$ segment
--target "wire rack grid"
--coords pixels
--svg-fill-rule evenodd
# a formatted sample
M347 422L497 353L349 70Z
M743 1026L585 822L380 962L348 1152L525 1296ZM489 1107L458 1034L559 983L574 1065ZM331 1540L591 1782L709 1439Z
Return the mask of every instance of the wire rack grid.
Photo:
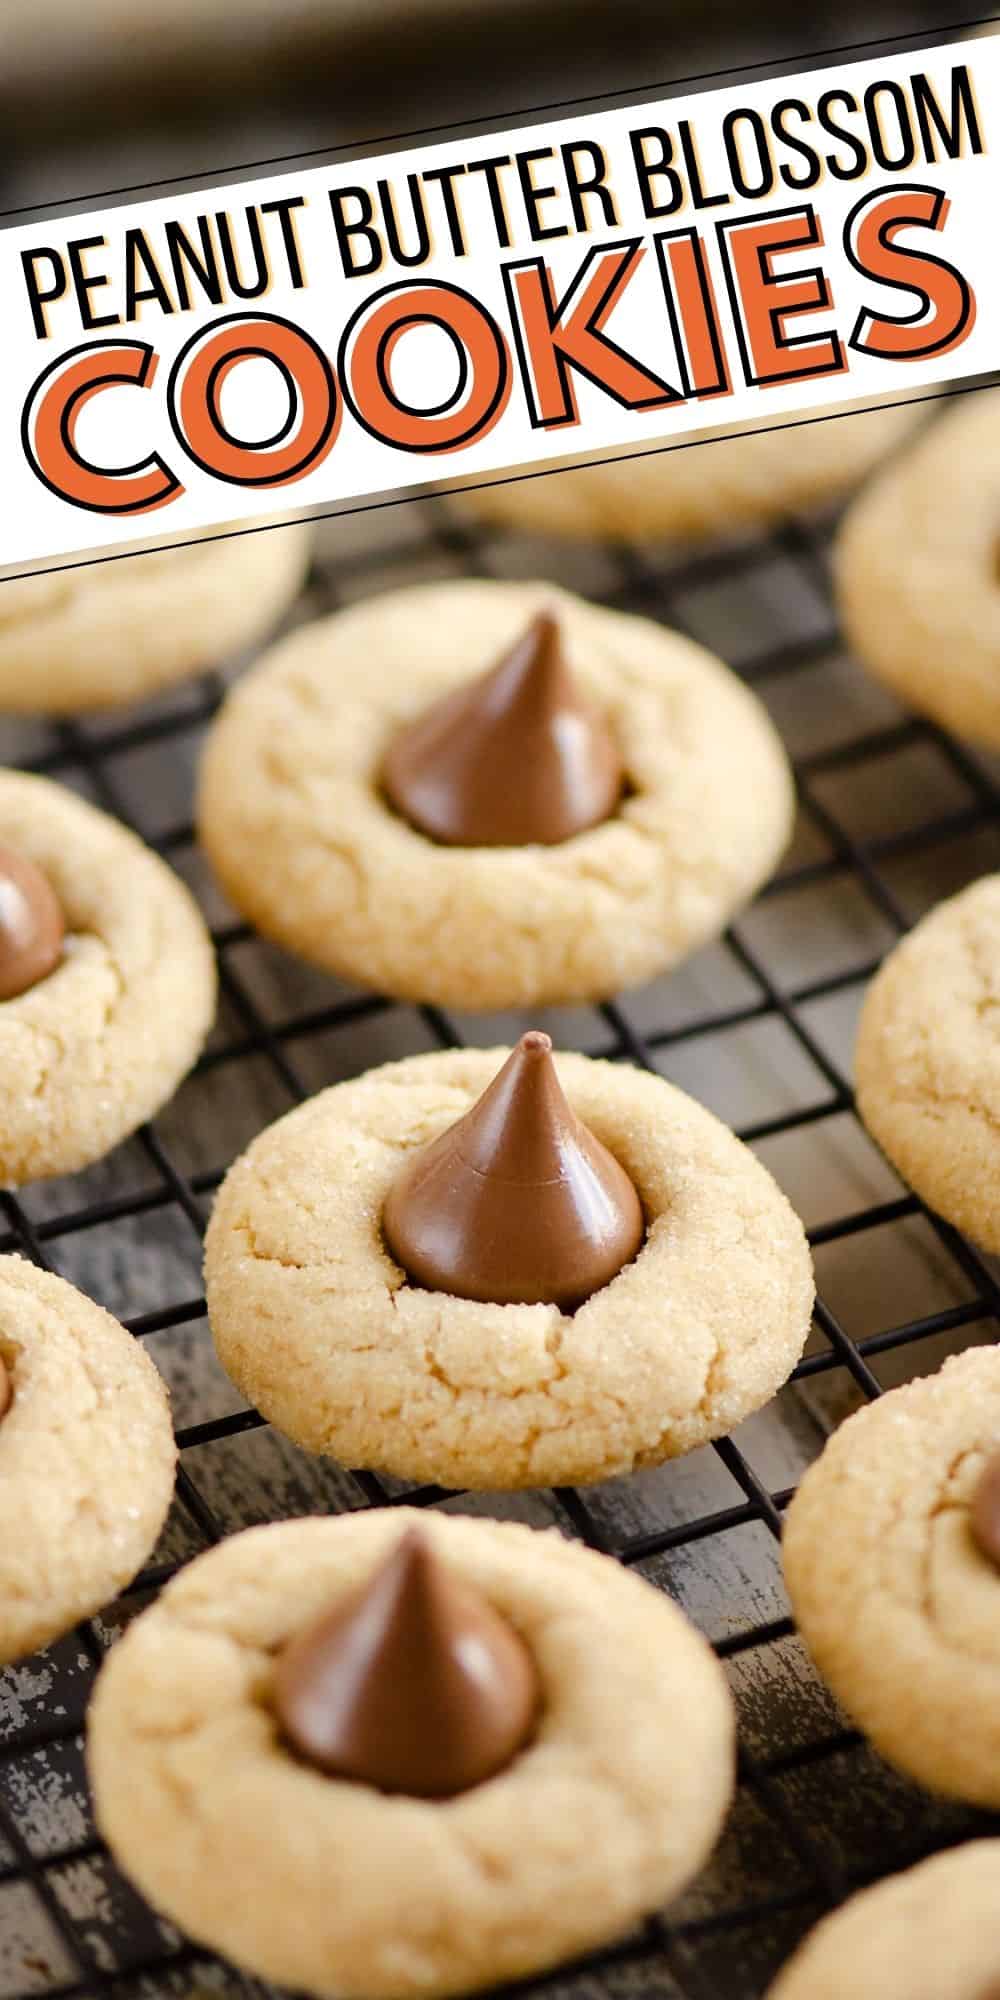
M560 1044L663 1072L719 1110L773 1170L810 1226L820 1289L811 1344L788 1389L738 1434L669 1467L597 1488L506 1496L417 1491L303 1457L240 1401L213 1359L200 1288L200 1239L212 1193L233 1156L266 1121L317 1088L404 1052L513 1037L528 1017L464 1018L347 989L283 958L221 903L194 844L189 798L200 738L224 690L215 674L118 719L7 727L0 742L5 759L70 784L136 828L196 889L214 931L223 997L219 1025L197 1070L161 1117L89 1173L0 1199L0 1250L17 1250L86 1288L146 1342L172 1387L181 1458L175 1506L151 1566L119 1603L45 1654L0 1675L0 2000L267 1991L204 1954L146 1908L121 1879L93 1831L83 1770L81 1721L106 1646L184 1560L249 1521L407 1501L551 1524L637 1569L677 1598L713 1640L730 1676L742 1723L738 1801L716 1858L684 1898L610 1952L526 1989L572 2000L643 1994L668 2000L754 2000L806 1926L855 1885L991 1823L927 1797L889 1773L845 1723L815 1677L789 1620L777 1553L783 1513L799 1475L844 1412L967 1343L996 1339L1000 1292L992 1266L900 1186L853 1115L849 1043L858 1001L883 952L923 909L1000 859L1000 784L994 767L900 710L845 656L831 608L828 519L814 518L686 557L617 546L579 551L486 532L440 498L329 524L293 622L377 589L443 575L548 575L601 601L682 627L727 656L771 708L794 758L801 811L793 846L778 876L721 941L673 976L609 1004L536 1016Z

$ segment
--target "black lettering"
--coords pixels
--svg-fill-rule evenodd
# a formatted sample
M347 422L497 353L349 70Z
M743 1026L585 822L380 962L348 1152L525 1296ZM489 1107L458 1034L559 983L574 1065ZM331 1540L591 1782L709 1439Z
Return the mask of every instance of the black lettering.
M223 287L217 263L209 216L199 215L196 219L200 248L196 250L187 232L178 221L166 221L164 232L179 309L189 310L193 300L188 276L195 280L208 301L217 307L223 303Z
M166 315L175 312L175 305L161 275L153 252L141 228L131 228L126 231L124 241L126 303L125 308L125 322L131 322L140 317L138 309L145 302L155 302ZM144 286L139 283L141 276L149 280Z
M464 165L458 165L428 170L423 176L425 183L438 183L441 189L442 199L453 252L460 257L466 255L467 251L460 212L454 190L454 180L466 171Z
M106 275L88 275L84 269L83 256L86 251L97 248L106 248L106 239L103 235L71 241L67 246L67 253L78 304L82 326L88 331L119 324L119 315L115 313L101 315L95 312L89 301L89 292L108 285L109 281Z
M901 85L893 81L876 81L866 88L863 101L868 122L873 154L878 164L885 170L902 170L912 165L916 155L916 145L913 133L906 94ZM888 98L897 115L902 151L895 157L890 154L882 128L882 114L880 100Z
M723 139L732 180L739 193L749 199L762 198L773 190L775 179L774 165L770 155L767 132L764 122L756 110L738 109L727 114L723 123ZM744 169L742 150L738 130L743 125L749 127L756 148L759 179L755 182L748 179Z
M822 174L821 162L814 148L788 129L788 116L793 115L804 123L811 122L812 112L804 100L791 98L776 103L772 112L772 126L776 136L807 163L805 171L795 173L787 163L780 163L779 174L785 184L796 189L808 189L818 185Z
M497 156L482 161L471 163L467 169L469 173L482 173L486 180L499 246L505 249L510 248L512 243L499 177L500 170L511 165L510 156Z
M613 196L606 185L608 168L601 146L586 140L579 140L563 145L560 150L574 222L578 231L586 232L590 226L584 199L587 195L594 195L598 199L605 226L618 227L618 217ZM590 174L584 177L577 163L577 155L584 155L590 163Z
M701 169L695 136L689 121L683 120L679 122L678 131L687 172L693 203L697 210L732 204L732 196L726 192L712 195L705 192L702 181Z
M924 155L928 161L935 162L938 157L936 139L940 139L946 157L953 159L963 156L967 137L971 154L978 155L984 151L973 86L966 64L952 70L950 110L946 119L929 80L924 73L915 73L910 79L918 128Z
M346 276L369 275L381 269L384 261L383 245L373 226L373 206L371 196L364 187L356 186L328 192L343 268ZM352 243L355 238L362 239L370 253L367 262L359 262ZM345 204L352 201L358 204L361 212L358 218L349 223L345 214Z
M278 219L290 277L293 288L300 289L305 284L294 226L290 213L292 209L304 207L305 199L302 195L275 199L261 204L261 215L276 213Z
M568 236L569 232L567 225L546 225L542 223L539 212L540 203L555 196L558 191L553 187L537 187L533 181L531 169L535 161L550 160L554 157L553 148L548 147L531 149L514 157L532 241L537 242Z
M430 254L430 238L418 174L410 172L405 178L416 239L414 248L408 251L404 247L395 207L392 187L388 179L380 179L377 184L387 248L392 258L401 266L416 266L426 262Z
M35 333L40 338L47 338L49 332L45 307L66 294L67 278L61 254L50 247L20 253ZM42 290L36 270L37 261L44 258L48 260L51 268L51 284Z
M673 139L670 133L662 127L655 126L630 132L630 143L644 214L648 220L674 214L684 206L685 190L679 174L671 163L673 159ZM669 194L666 200L658 200L653 193L652 182L661 178L667 182ZM651 160L646 152L648 142L655 142L659 150L658 157Z
M856 137L832 118L831 111L834 106L842 107L850 112L857 113L859 108L856 100L850 92L842 89L832 89L822 94L817 107L818 121L823 130L833 138L843 140L853 155L851 165L845 165L836 155L828 154L825 159L826 167L835 178L846 181L852 180L864 175L868 167L867 155L864 147Z
M252 275L247 279L242 274L235 244L231 218L226 211L217 212L215 218L226 277L232 294L240 299L254 299L265 295L270 287L271 275L258 213L253 207L245 211L248 241L253 263Z

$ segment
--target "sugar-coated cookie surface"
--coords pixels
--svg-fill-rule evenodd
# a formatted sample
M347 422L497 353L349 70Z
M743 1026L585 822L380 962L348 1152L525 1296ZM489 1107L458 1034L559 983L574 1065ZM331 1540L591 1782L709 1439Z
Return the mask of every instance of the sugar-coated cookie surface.
M69 1284L14 1256L0 1257L0 1350L12 1388L12 1402L0 1422L0 1481L5 1529L0 1545L0 1661L6 1663L42 1647L106 1604L135 1576L150 1553L167 1514L173 1491L176 1453L165 1386L141 1344L114 1319Z
M718 660L685 638L644 619L599 609L550 585L457 581L384 594L295 632L232 691L209 735L201 773L198 818L201 839L227 893L265 935L346 979L415 1001L484 1009L602 997L648 979L715 935L774 868L790 832L794 797L784 750L761 705ZM437 845L391 811L381 791L380 770L393 734L441 696L488 669L542 609L555 612L571 672L613 726L631 790L615 817L555 846L466 848Z
M309 528L293 526L253 533L242 531L226 539L193 539L188 545L113 559L39 576L0 581L0 710L28 713L71 712L125 704L221 662L268 631L297 592L308 563L312 535Z
M688 1451L727 1430L774 1395L799 1358L808 1332L813 1295L811 1261L801 1224L768 1172L719 1120L662 1079L628 1066L559 1054L556 1069L572 1108L632 1178L646 1214L647 1235L637 1257L572 1314L551 1305L487 1305L410 1285L384 1245L381 1218L386 1196L403 1160L465 1113L499 1070L508 1050L464 1050L409 1058L323 1092L264 1131L230 1170L217 1197L206 1240L206 1286L213 1337L225 1369L271 1421L306 1449L415 1480L491 1489L596 1481Z
M983 1470L1000 1443L1000 1349L978 1347L948 1361L938 1374L897 1388L844 1422L807 1473L788 1511L783 1548L786 1579L797 1624L817 1667L845 1708L888 1760L934 1790L989 1807L1000 1806L1000 1569L983 1553L970 1528L970 1508Z
M855 1059L858 1105L866 1124L896 1168L934 1209L989 1250L1000 1250L1000 874L981 879L925 916L890 954L869 989L859 1023Z
M707 1859L729 1802L734 1772L734 1714L724 1675L706 1643L664 1595L609 1560L546 1530L422 1511L392 1509L272 1525L237 1535L184 1569L109 1655L90 1709L88 1756L99 1824L122 1867L157 1906L193 1935L262 1977L338 2000L389 2000L460 1993L538 1971L608 1940L679 1891ZM487 1597L525 1639L541 1676L543 1704L537 1737L499 1774L446 1801L393 1795L324 1774L289 1752L279 1733L270 1699L275 1652L337 1597L362 1582L417 1519L437 1554Z
M483 519L529 533L583 539L696 540L769 524L798 509L834 500L861 480L879 460L906 438L924 414L919 408L841 414L827 421L751 433L589 467L567 469L550 476L501 481L453 496L450 503Z
M991 2000L1000 1988L1000 1934L997 1927L997 1891L1000 1878L1000 1840L983 1839L946 1851L851 1897L845 1905L820 1923L795 1953L769 1991L767 2000Z
M907 703L963 736L993 746L1000 746L1000 590L997 585L997 519L1000 508L1000 393L988 390L960 398L875 479L847 512L836 550L836 580L842 622L860 661Z
M169 1099L199 1053L215 1011L215 971L210 939L193 900L179 878L130 831L65 788L42 778L3 769L0 773L0 842L23 853L46 874L66 916L66 939L60 964L30 990L0 1003L0 1084L5 1110L0 1139L0 1181L17 1184L76 1170L101 1157Z

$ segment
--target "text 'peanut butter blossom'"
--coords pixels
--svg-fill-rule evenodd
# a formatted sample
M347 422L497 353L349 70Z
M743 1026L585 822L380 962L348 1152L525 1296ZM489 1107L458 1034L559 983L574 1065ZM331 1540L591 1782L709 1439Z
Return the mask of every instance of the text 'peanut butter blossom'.
M0 1001L17 997L36 985L52 971L61 959L66 924L60 904L46 876L31 860L8 847L0 845Z
M636 1190L621 1165L574 1113L561 1088L546 1033L527 1032L483 1095L464 1117L415 1155L392 1184L383 1213L383 1231L391 1253L413 1282L425 1288L483 1302L555 1305L570 1311L611 1280L637 1254L644 1237L644 1217Z
M286 1737L302 1757L325 1772L389 1792L429 1798L455 1796L505 1769L532 1736L540 1705L540 1685L534 1662L522 1639L481 1593L469 1586L436 1556L424 1534L411 1530L369 1581L288 1644L278 1660L273 1689L277 1714Z
M982 1553L1000 1569L1000 1449L988 1459L973 1495L971 1509L971 1524L973 1535Z
M382 785L393 808L414 827L439 843L463 846L557 845L614 814L624 789L624 768L608 724L578 689L565 660L557 621L546 612L536 617L519 641L484 675L440 700L395 736L382 768Z

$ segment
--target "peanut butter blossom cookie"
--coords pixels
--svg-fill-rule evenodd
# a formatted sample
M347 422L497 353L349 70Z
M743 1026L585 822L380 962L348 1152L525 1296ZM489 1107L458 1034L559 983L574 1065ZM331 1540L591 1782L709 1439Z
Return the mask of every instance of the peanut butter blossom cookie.
M0 770L0 1085L5 1109L0 1140L0 1180L13 1185L76 1170L101 1157L166 1102L196 1058L214 1014L215 974L210 939L190 895L174 873L125 828L69 791L41 778Z
M734 1714L723 1674L709 1647L667 1598L605 1557L521 1526L396 1510L277 1524L236 1536L186 1568L116 1646L100 1676L89 1716L89 1763L99 1824L123 1868L162 1912L257 1976L335 2000L400 2000L462 1993L534 1973L613 1938L678 1892L707 1860L732 1794Z
M908 1384L847 1420L805 1477L788 1513L784 1546L785 1573L796 1621L818 1668L846 1709L887 1759L929 1787L985 1807L1000 1807L1000 1349L979 1347L948 1361L938 1375Z
M548 585L453 582L386 594L302 629L276 649L230 696L210 736L200 777L200 837L228 894L265 934L340 976L406 998L474 1009L598 998L649 978L715 935L772 870L788 838L794 801L787 761L763 708L724 666L690 641L645 620L597 609Z
M1000 1840L979 1840L943 1853L856 1895L816 1927L769 1990L768 2000L997 2000L1000 1993L1000 1933L997 1926L997 1886L1000 1879Z
M934 1209L989 1250L1000 1251L1000 876L988 876L932 910L888 957L869 990L860 1019L856 1051L858 1105L867 1126L898 1170Z
M780 429L761 429L733 439L705 440L689 447L485 486L452 496L451 504L478 517L528 533L586 539L699 539L767 525L797 510L835 500L848 491L910 433L922 412L889 408L865 413L846 412L826 421Z
M166 1392L156 1368L135 1339L111 1317L67 1283L13 1256L0 1257L0 1478L5 1530L0 1546L0 1662L7 1663L48 1644L82 1618L95 1613L133 1579L152 1550L167 1513L173 1491L176 1454Z
M843 524L835 559L843 626L861 661L906 703L960 734L993 747L1000 746L1000 588L997 557L997 521L1000 516L1000 393L976 393L959 400L878 477L853 506Z
M206 1283L212 1331L223 1366L265 1415L305 1449L412 1479L491 1489L599 1480L685 1452L726 1431L772 1396L800 1357L809 1325L813 1292L810 1260L801 1225L765 1169L713 1116L657 1076L575 1055L552 1057L548 1036L529 1032L514 1052L465 1050L412 1058L325 1091L262 1133L230 1171L218 1196L206 1239Z
M44 575L0 581L0 710L34 713L78 711L126 704L219 663L267 633L296 594L305 573L311 545L310 530L296 526L218 539L195 538L189 545L114 559Z

